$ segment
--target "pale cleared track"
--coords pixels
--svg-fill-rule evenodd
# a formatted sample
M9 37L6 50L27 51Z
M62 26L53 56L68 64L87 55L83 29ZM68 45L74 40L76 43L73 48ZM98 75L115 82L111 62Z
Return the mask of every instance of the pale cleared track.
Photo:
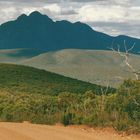
M54 126L42 125L38 125L26 123L5 123L1 122L0 125L0 140L139 140L140 138L140 136L124 136L119 135L114 131L110 129L106 130L95 130L91 128L81 127L75 126L65 127L58 125Z

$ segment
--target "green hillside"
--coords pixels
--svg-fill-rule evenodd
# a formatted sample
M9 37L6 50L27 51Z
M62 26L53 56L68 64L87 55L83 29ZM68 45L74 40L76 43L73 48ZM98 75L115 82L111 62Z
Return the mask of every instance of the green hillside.
M126 131L130 133L140 133L140 111L139 107L140 103L140 81L127 80L122 84L118 90L114 91L110 87L108 93L115 93L113 94L100 94L102 87L92 84L73 79L49 72L30 67L18 65L6 64L0 64L0 121L20 122L27 121L34 123L50 124L63 123L64 125L75 124L80 124L93 126L106 127L110 127L110 126L119 131Z
M98 93L98 95L101 91L99 86L73 79L65 77L60 75L45 71L46 70L40 70L35 68L17 65L7 64L0 64L0 90L3 91L7 91L13 93L24 93L39 94L43 94L56 95L62 92L66 92L64 91L75 93L79 93L81 94L86 92L87 91L91 90L95 93Z

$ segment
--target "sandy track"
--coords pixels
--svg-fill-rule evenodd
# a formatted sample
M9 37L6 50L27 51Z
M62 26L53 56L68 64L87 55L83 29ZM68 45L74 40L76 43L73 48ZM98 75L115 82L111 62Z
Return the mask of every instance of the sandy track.
M108 130L104 131L91 129L83 127L70 127L56 126L38 125L26 123L5 123L1 122L0 125L0 140L140 140L140 136L127 136L123 137L119 135L115 132L111 130Z

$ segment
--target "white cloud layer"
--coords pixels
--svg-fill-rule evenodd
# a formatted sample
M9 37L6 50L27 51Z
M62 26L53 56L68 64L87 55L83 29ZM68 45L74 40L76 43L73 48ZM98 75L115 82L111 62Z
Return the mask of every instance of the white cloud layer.
M43 13L44 14L46 14L55 20L59 20L64 19L74 22L77 21L81 21L86 23L93 27L96 30L101 31L107 33L111 35L115 35L124 34L140 38L140 0L128 0L29 0L0 0L0 23L15 19L16 18L21 14L23 13L28 14L32 12L33 11L37 10Z

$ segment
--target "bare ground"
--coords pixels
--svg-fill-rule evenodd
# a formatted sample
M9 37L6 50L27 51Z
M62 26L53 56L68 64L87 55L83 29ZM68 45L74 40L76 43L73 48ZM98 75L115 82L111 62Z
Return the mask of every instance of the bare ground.
M72 126L66 127L59 125L52 126L44 125L39 125L27 123L7 123L1 122L0 125L0 140L140 140L140 135L123 136L116 133L115 131L111 129L107 129L103 130L99 129L88 128L84 126Z

